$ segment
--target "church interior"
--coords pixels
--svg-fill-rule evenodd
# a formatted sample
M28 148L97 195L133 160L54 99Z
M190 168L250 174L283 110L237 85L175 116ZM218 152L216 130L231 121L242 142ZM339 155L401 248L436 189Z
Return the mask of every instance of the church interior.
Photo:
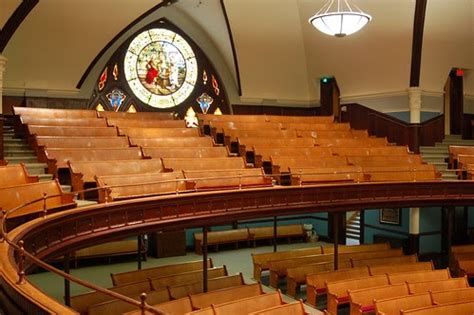
M258 0L91 0L73 1L45 0L0 0L0 315L19 314L335 314L474 314L474 213L474 2L470 0Z

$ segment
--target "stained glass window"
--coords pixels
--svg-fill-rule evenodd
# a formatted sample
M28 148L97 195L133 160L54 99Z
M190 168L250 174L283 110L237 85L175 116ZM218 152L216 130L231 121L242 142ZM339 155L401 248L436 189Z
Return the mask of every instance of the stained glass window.
M195 55L191 47L182 36L168 29L154 28L139 34L130 44L125 55L124 64L125 77L131 89L137 98L147 104L156 108L169 108L178 105L187 99L192 92L196 83L198 75L198 68Z

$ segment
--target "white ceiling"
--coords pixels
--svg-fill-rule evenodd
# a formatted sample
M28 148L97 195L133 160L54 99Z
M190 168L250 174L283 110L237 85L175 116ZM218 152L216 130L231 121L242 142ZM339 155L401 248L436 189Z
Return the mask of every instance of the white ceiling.
M234 40L242 90L242 98L237 97L237 75L228 32L219 0L180 0L172 5L160 9L149 18L164 16L179 26L193 38L213 61L224 80L232 102L266 103L304 105L314 104L319 98L319 88L317 81L322 75L336 75L343 97L352 97L404 93L409 85L413 23L415 0L355 0L362 9L373 16L373 21L359 33L343 38L333 38L315 31L307 21L325 0L224 0ZM86 83L95 81L99 70L106 61L103 57L93 70L80 91L75 87L92 61L114 36L125 28L139 16L159 3L155 0L83 0L79 1L51 0L40 0L14 34L3 53L8 59L4 80L5 94L24 93L53 96L89 97L92 85ZM453 66L474 70L474 0L430 0L427 7L420 87L429 93L440 94L449 71ZM19 0L0 0L0 26L19 4ZM468 70L465 82L465 93L474 96L474 79ZM151 22L147 19L137 26Z

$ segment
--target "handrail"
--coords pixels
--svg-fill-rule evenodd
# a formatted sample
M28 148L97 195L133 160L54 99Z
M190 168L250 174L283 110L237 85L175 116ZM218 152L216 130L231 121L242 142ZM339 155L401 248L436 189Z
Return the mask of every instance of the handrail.
M400 204L401 200L407 203L435 200L444 203L460 204L474 201L474 181L454 182L440 182L378 183L369 183L334 185L315 185L304 187L270 187L258 189L207 192L186 194L178 196L171 196L137 199L127 202L119 202L92 206L55 213L29 222L12 231L12 239L2 226L1 234L3 239L0 243L8 243L11 247L9 257L16 252L20 253L18 257L24 256L35 264L39 263L43 268L55 272L55 267L43 266L43 262L34 255L41 253L36 250L31 254L16 244L21 240L28 240L28 235L34 239L38 232L47 233L48 228L52 229L59 224L67 224L67 219L76 220L80 217L93 217L95 210L100 211L100 215L112 215L114 210L122 211L128 208L130 215L126 214L124 219L129 220L134 224L121 223L115 226L111 226L109 221L107 233L111 233L126 228L125 232L129 234L138 229L147 232L140 227L149 225L148 229L152 228L151 222L158 226L162 223L173 222L177 223L176 219L181 220L189 219L192 212L191 218L212 224L209 215L226 217L225 220L230 220L233 213L238 214L247 213L247 217L263 215L265 210L271 210L272 214L287 213L292 209L300 209L300 212L324 210L325 211L344 211L352 209L360 209L360 202L365 202L367 206L380 204ZM149 208L159 209L161 202L165 206L171 202L178 207L172 216L166 217L159 211L152 212L157 216L158 221L141 216L141 220L137 221L136 216L129 216L136 212L141 213ZM63 276L70 280L113 297L123 299L105 289L97 288L93 285L57 270ZM52 249L67 246L67 242L62 235L51 235ZM215 209L201 210L194 208L198 199L220 207ZM390 192L397 191L394 187L408 186L404 190L399 192L401 196L396 198L390 197ZM103 233L100 227L105 222L97 222L88 228L92 231ZM146 304L133 300L132 304L148 310ZM5 264L11 264L15 261L3 256L0 259ZM191 208L188 215L180 212L188 203ZM77 231L69 241L73 240L80 235L84 235L82 231ZM231 197L240 202L247 201L239 205L232 202ZM213 200L223 200L220 204L213 202ZM55 242L54 236L63 242ZM151 312L160 312L150 307ZM260 205L257 200L266 202ZM253 195L254 201L248 200ZM5 221L6 217L2 216L1 220ZM367 195L369 190L374 192ZM191 219L188 225L193 224Z

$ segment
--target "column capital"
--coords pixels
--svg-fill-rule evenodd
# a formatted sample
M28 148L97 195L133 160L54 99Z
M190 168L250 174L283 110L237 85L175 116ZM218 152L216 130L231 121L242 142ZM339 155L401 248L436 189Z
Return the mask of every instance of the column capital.
M4 55L0 54L0 73L3 73L6 67L6 64L8 60Z
M421 114L422 99L421 101L422 90L418 87L411 87L407 89L408 93L409 102L410 116L410 123L420 123L421 121L421 117L420 112Z

